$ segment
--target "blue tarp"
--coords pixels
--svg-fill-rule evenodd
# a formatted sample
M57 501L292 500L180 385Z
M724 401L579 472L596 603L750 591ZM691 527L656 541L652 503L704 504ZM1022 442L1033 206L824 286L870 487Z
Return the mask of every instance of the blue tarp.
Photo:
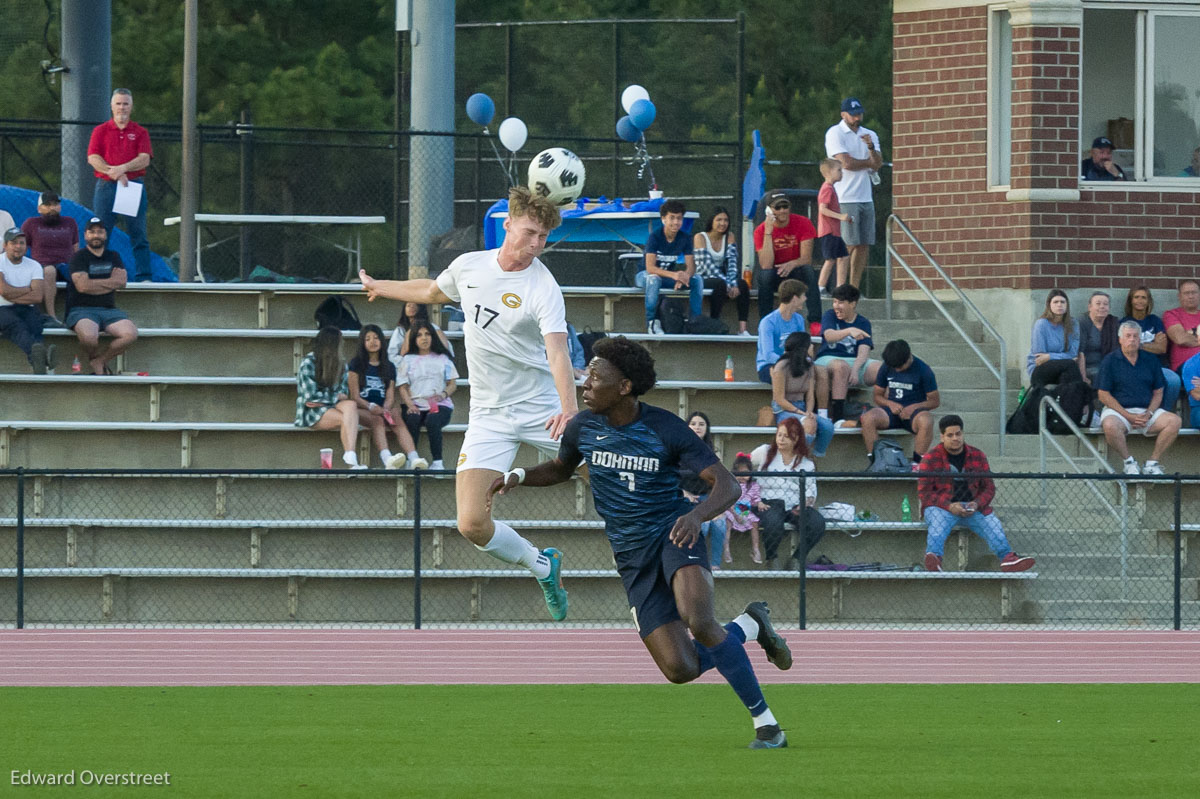
M762 146L760 131L754 130L752 135L753 141L753 147L742 189L742 214L744 218L752 220L756 217L757 206L765 191L766 179L764 166L765 152Z
M37 214L37 207L40 191L31 190L0 184L0 208L10 213L18 227L28 218ZM132 281L135 274L135 265L132 248L128 235L117 226L110 234L108 247L119 254L126 266L128 279ZM69 216L75 220L79 229L81 246L83 246L83 234L87 221L95 215L92 210L65 198L62 201L62 212L64 216ZM153 282L178 282L178 278L161 256L151 252L151 269Z
M660 198L641 200L628 204L618 199L610 200L605 196L594 199L583 197L576 201L575 206L561 211L561 215L564 220L576 219L599 213L646 212L653 212L657 213L666 199ZM493 214L507 211L508 203L506 199L502 199L490 206L485 213L483 221L484 227L484 245L487 250L499 247L503 237L502 220L494 218ZM560 230L560 235L551 234L550 241L557 241L564 231ZM684 229L690 229L692 219L686 219ZM611 240L611 235L600 238L580 240ZM568 224L564 229L572 229ZM593 207L584 207L594 203Z

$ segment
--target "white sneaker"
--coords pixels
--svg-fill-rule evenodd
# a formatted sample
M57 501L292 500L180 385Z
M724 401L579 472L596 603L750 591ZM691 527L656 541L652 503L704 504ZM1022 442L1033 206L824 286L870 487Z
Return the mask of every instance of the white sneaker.
M395 453L385 462L385 469L394 470L400 469L406 464L407 456L403 453Z
M351 470L366 470L370 467L364 464L356 464L350 467Z
M1160 464L1156 461L1147 461L1142 471L1143 474L1148 475L1163 475L1164 472Z
M656 319L648 323L648 334L653 335L665 335L660 321Z
M417 457L410 462L410 468L414 470L423 470L428 468L429 464L427 460L421 457Z
M1124 462L1124 474L1129 475L1140 475L1141 472L1136 461L1131 458Z
M438 471L446 469L443 460L434 460L429 464L429 469Z

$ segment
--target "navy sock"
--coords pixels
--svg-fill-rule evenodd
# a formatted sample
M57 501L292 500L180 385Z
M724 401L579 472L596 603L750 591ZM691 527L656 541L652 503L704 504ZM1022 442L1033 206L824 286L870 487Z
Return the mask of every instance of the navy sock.
M704 673L711 669L715 666L714 659L710 650L693 639L693 643L699 660L700 674ZM745 634L741 627L733 621L723 627L731 636L735 636L742 644L745 640Z
M731 686L753 717L760 715L768 709L759 684L750 661L746 653L740 636L731 632L721 644L708 650L715 667Z

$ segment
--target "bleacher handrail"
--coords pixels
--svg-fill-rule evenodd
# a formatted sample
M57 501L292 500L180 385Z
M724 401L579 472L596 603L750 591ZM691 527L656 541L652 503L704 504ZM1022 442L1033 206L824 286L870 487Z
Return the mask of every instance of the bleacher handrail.
M890 214L886 223L886 283L885 306L887 319L892 319L892 261L898 262L906 272L999 382L998 424L999 454L1005 454L1007 407L1007 352L1005 340L979 309L957 285L899 216ZM926 259L928 263L938 274L955 294L958 300L979 320L987 334L999 343L999 364L995 366L951 315L933 291L925 284L893 246L893 227L898 228Z

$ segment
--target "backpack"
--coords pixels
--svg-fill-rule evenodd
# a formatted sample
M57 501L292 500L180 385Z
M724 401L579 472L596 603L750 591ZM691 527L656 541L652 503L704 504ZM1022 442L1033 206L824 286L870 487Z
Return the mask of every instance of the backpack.
M350 301L341 296L334 295L326 298L318 306L314 314L314 318L319 328L326 327L334 327L340 330L361 330L361 324L358 316Z
M1048 393L1044 385L1038 385L1031 388L1026 394L1021 404L1011 415L1006 423L1006 434L1033 434L1038 432L1038 407L1042 398Z
M912 463L900 446L891 441L882 438L877 440L873 448L873 461L867 471L881 473L911 473Z
M701 315L685 322L683 330L687 333L697 335L727 335L729 331L728 325L723 321L705 315Z
M594 356L593 348L595 343L601 339L606 338L607 334L603 332L592 331L590 327L585 327L583 332L576 335L582 348L584 357L585 364L590 362Z
M665 334L684 334L685 318L685 307L682 300L675 298L665 298L660 301L658 312L658 317Z
M1092 388L1081 381L1075 381L1059 385L1052 395L1067 417L1078 426L1085 428L1089 426L1091 414ZM1070 429L1057 412L1051 410L1047 415L1047 429L1054 434L1070 434Z

